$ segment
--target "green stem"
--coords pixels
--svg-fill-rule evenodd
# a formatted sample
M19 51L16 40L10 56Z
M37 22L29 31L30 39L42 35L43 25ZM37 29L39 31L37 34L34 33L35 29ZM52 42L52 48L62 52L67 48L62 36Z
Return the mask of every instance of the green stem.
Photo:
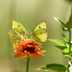
M71 54L71 29L69 29L69 54ZM71 61L70 57L69 60Z
M26 65L26 72L29 72L29 67L30 61L30 57L28 55Z

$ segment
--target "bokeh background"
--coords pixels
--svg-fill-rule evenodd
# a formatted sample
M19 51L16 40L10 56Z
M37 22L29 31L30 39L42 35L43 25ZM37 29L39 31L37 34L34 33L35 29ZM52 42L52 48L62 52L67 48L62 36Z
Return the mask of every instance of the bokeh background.
M13 49L8 38L8 31L11 27L11 20L14 19L22 23L25 27L28 32L32 32L36 25L38 25L40 22L45 21L47 22L48 38L48 39L53 38L58 39L62 39L61 33L62 33L61 25L53 19L55 18L53 17L56 17L64 21L65 23L68 19L70 14L70 4L68 3L64 0L0 0L0 72L25 72L26 63L26 59L14 58ZM42 58L31 58L30 65L30 72L45 72L43 71L38 71L37 68L42 65L52 63L65 64L65 60L62 54L61 50L57 49L59 48L54 47L54 45L51 41L50 43L47 39L47 42L43 44L43 47L46 51L45 56ZM50 71L46 71L49 72L56 72L54 71L48 70Z

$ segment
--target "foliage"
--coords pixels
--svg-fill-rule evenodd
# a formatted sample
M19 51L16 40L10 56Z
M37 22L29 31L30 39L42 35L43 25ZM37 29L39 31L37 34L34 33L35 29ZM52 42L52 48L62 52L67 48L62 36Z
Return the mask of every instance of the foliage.
M56 63L52 63L52 64L46 64L46 65L40 67L40 69L45 71L45 70L49 70L50 69L50 70L54 70L58 72L72 72L72 63L71 63L71 59L72 59L72 41L71 41L71 29L72 29L72 11L70 16L68 22L65 23L62 20L58 19L55 17L55 20L58 21L59 23L61 23L61 27L62 27L63 33L62 33L62 37L64 38L62 40L59 40L59 39L49 39L49 41L53 42L53 43L55 43L55 47L59 48L60 50L62 50L62 52L65 58L69 59L69 61L68 61L67 65L57 64ZM64 32L68 32L69 33L69 36L68 37L64 34ZM69 38L68 38L69 37ZM70 62L70 63L69 63Z
M40 70L48 71L49 70L54 70L58 72L65 72L66 71L66 67L64 65L60 64L52 63L54 64L48 64L40 67Z

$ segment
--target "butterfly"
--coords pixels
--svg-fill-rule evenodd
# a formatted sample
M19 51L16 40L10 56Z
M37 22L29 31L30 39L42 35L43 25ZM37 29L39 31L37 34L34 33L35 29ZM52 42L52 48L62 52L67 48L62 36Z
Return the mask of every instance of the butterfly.
M34 31L33 32L33 36L34 38L40 40L38 41L45 42L47 39L47 29L46 22L43 22L41 23L35 27Z
M44 22L40 23L40 24L36 26L31 35L33 35L30 37L36 40L41 42L45 42L47 39L47 31L46 22ZM15 38L17 36L18 38L19 36L19 41L21 39L22 40L26 39L28 36L27 37L28 33L25 28L21 23L14 20L12 22L12 27L11 34L15 34L14 33L17 35L14 37L15 36L13 36L15 39L17 38ZM10 38L12 38L11 36ZM16 40L15 40L15 41L16 41Z

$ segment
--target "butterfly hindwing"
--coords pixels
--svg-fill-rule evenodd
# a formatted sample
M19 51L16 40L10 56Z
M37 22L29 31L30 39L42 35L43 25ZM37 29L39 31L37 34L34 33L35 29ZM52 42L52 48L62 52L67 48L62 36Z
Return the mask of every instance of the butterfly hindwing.
M11 30L8 32L9 38L10 40L14 49L18 46L17 45L21 40L21 38L15 31Z
M47 33L46 22L43 22L36 26L35 30L34 28L33 36L34 38L41 41L41 42L45 42L47 39Z

